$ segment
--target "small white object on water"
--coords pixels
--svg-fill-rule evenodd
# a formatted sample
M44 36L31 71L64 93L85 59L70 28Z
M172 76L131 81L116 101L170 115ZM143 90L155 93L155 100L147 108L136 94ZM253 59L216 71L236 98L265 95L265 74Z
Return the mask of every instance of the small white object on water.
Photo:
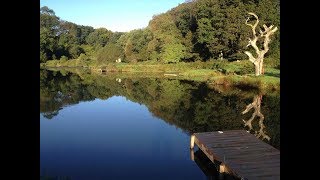
M224 132L222 131L218 131L219 134L220 132L220 134Z

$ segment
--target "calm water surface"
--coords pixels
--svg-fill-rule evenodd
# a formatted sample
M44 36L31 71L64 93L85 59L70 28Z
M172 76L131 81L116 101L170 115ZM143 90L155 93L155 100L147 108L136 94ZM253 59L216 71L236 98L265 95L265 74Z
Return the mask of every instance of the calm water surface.
M263 94L256 92L244 92L239 90L227 91L211 88L204 83L171 79L163 79L154 77L144 78L116 74L110 75L95 75L88 73L72 73L64 71L47 71L41 70L40 76L40 178L45 179L88 179L92 180L101 179L218 179L218 175L213 171L214 167L203 155L201 151L195 149L196 161L191 161L190 156L189 142L191 133L221 130L244 129L248 130L262 140L280 149L280 99L279 94ZM254 118L252 122L248 121L255 110L259 111L264 115L264 119ZM261 107L252 109L246 113L242 113L250 103L258 103ZM262 121L263 126L259 125L259 121Z

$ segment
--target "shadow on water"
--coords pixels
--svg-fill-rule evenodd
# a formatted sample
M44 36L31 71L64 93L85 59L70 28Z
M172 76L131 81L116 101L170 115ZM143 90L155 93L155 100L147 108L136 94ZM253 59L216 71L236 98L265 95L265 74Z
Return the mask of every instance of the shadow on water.
M191 160L195 162L197 165L205 175L207 178L207 180L240 180L240 178L234 176L226 173L220 173L219 171L219 167L220 163L218 162L213 163L210 159L208 159L206 155L198 148L197 149L194 153L194 149L190 149L190 152Z

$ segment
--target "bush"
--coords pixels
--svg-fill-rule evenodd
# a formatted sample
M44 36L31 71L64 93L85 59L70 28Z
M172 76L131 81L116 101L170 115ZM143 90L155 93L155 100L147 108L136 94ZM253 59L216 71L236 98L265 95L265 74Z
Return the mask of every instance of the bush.
M57 60L50 60L46 62L46 66L50 67L54 67L58 65L59 61Z
M280 67L280 58L265 58L264 61L264 65L267 67L275 68Z
M65 56L61 56L60 61L67 61L69 59Z
M215 60L215 61L212 66L212 69L215 69L225 74L237 74L239 75L250 74L254 73L254 65L250 62L245 60L239 61L228 62L227 60Z
M247 74L251 74L254 73L254 65L249 61L243 60L245 61L239 61L231 62L238 65L238 69L235 70L235 73L241 75Z
M79 57L78 56L79 61L87 61L91 59L85 54L81 53Z
M97 59L100 64L108 63L113 62L115 62L118 58L123 56L123 54L122 49L115 44L111 43L110 43L98 51L97 55Z
M166 63L174 63L181 62L179 61L185 57L185 53L186 49L185 46L179 43L176 44L172 43L170 44L165 44L163 48L164 50L162 51L164 51L161 56L162 60Z
M234 54L229 57L228 58L229 61L233 61L246 59L249 57L247 55L243 53L238 52Z

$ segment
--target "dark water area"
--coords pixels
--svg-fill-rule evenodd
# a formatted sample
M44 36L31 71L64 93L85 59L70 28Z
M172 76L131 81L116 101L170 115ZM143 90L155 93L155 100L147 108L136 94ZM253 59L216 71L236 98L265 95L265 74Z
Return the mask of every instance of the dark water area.
M115 74L99 75L88 73L73 73L65 71L54 71L40 70L40 179L68 179L77 180L88 179L92 180L107 179L218 179L219 175L214 170L214 165L207 160L200 150L196 149L196 160L192 161L190 157L190 134L195 132L220 131L239 129L244 129L255 135L262 140L280 150L280 95L275 93L269 94L262 94L258 92L244 92L239 90L223 91L209 86L205 83L191 81L153 77L144 78L130 75L126 76Z

